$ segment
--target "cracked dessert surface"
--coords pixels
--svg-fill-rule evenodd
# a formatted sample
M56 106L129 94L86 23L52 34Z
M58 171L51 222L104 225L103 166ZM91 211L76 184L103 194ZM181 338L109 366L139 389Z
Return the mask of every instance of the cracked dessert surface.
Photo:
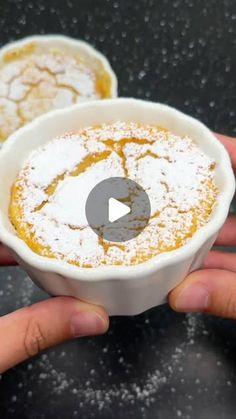
M17 129L24 125L45 112L74 104L83 100L107 98L111 96L111 82L110 77L100 63L96 63L96 71L78 52L77 54L57 48L41 46L39 42L31 42L24 46L12 48L12 50L6 52L0 62L0 143L2 142Z
M10 218L18 236L34 251L43 256L60 259L77 266L89 268L104 265L132 265L141 263L164 252L170 252L181 247L201 228L208 222L217 199L218 190L215 181L215 171L216 163L206 155L202 151L193 140L187 136L178 136L158 126L141 125L134 123L116 122L116 123L84 128L77 132L63 135L50 141L45 145L30 154L13 185L11 201L9 209ZM141 185L149 196L151 207L151 216L145 229L136 237L130 241L119 243L110 242L98 237L88 225L85 213L85 202L93 187L102 180L115 176L128 177Z

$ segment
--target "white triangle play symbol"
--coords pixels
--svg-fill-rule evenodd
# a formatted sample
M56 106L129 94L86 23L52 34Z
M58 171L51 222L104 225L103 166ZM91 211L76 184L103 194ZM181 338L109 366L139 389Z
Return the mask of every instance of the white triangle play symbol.
M131 212L131 211L130 207L124 204L118 200L113 198L110 198L109 201L109 222L113 222L126 215Z

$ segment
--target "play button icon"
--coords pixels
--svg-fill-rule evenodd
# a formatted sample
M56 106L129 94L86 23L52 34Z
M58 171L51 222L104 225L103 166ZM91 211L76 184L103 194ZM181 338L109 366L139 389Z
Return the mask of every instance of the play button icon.
M116 221L122 217L126 215L131 211L130 207L124 204L116 199L112 198L110 198L109 201L109 222L113 222Z
M95 186L89 194L86 203L86 217L89 225L98 236L108 241L115 242L122 242L133 239L145 228L149 221L151 209L148 195L140 185L128 178L118 177L112 177L102 181Z

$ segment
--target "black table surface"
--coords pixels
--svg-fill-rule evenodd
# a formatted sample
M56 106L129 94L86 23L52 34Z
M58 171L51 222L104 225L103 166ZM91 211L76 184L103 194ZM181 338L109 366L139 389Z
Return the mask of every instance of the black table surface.
M75 340L48 351L0 376L0 418L95 419L155 419L232 419L236 417L236 328L234 322L208 316L176 314L165 305L136 317L112 318L110 331L104 337ZM0 45L23 36L40 33L62 33L86 40L102 51L109 59L119 79L119 94L168 103L202 120L213 130L236 136L236 0L130 0L116 1L94 0L0 0ZM0 268L0 314L5 314L17 308L48 297L43 292L37 289L19 268Z

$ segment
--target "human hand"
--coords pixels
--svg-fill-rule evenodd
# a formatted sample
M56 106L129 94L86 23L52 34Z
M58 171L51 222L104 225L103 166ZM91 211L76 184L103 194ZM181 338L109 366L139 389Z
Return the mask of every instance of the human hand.
M9 266L16 265L17 263L13 258L10 253L4 245L0 242L0 266Z
M236 319L236 257L235 253L230 253L223 251L212 250L209 254L205 261L203 269L194 272L187 276L184 281L171 292L169 296L169 303L174 310L182 312L205 312L223 317ZM228 246L236 245L236 215L230 214L217 239L215 245ZM228 151L230 155L234 171L236 172L236 139L221 135L217 135Z
M72 297L55 297L18 310L14 312L1 317L0 318L0 373L33 356L45 349L67 340L77 337L102 334L107 331L109 323L108 317L103 308L82 302Z
M105 333L108 328L109 322L108 317L103 308L82 302L72 297L55 297L18 310L14 312L1 317L0 318L0 373L14 366L20 362L39 353L41 351L71 338ZM0 265L16 264L4 246L0 244Z

